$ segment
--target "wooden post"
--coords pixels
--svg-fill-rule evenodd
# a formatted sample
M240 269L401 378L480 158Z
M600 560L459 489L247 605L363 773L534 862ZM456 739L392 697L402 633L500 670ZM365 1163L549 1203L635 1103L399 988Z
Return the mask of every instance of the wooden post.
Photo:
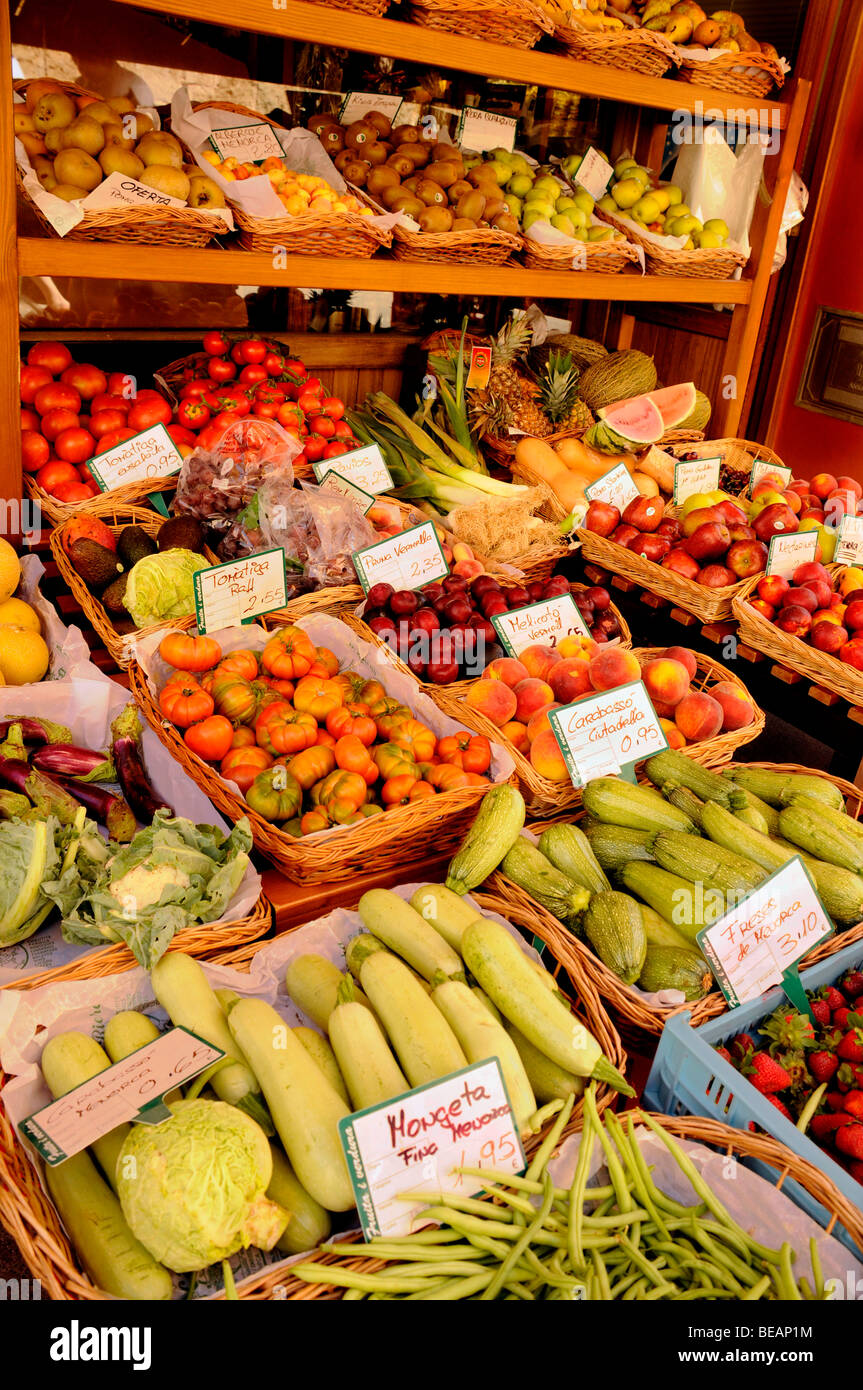
M18 319L17 217L14 160L12 65L9 8L4 3L0 8L0 125L0 150L4 151L0 169L0 263L5 268L0 283L0 362L4 363L0 383L0 438L4 442L0 454L0 498L3 510L2 532L20 533L22 526L19 507L22 496L19 387L17 366L19 354Z

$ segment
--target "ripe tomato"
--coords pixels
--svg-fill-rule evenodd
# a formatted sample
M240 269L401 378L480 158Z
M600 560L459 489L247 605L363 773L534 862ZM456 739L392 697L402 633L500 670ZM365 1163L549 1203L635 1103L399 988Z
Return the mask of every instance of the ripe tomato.
M127 423L127 412L114 408L105 408L91 415L89 422L89 429L93 436L98 440L108 433L125 428Z
M136 378L129 373L119 372L113 372L108 375L107 392L130 402L134 400L137 389Z
M308 374L306 366L300 359L293 359L287 358L284 363L284 372L299 381L307 378Z
M49 384L52 380L51 373L43 367L22 366L20 374L20 398L23 404L30 405L34 402L36 393L43 387Z
M291 401L287 401L278 406L277 418L280 424L292 423L301 424L305 420L296 402Z
M315 435L309 435L305 442L304 449L307 459L313 462L318 460L323 457L326 442L322 437Z
M210 389L211 385L209 378L203 379L199 378L188 382L181 388L180 395L180 400L197 400L205 396Z
M186 429L195 432L205 427L211 419L211 412L201 399L186 398L180 401L177 412L177 422Z
M50 446L46 438L36 430L24 430L21 435L22 457L22 465L25 471L35 473L48 463L50 456Z
M282 386L272 383L268 383L265 385L259 385L256 389L254 395L255 402L280 405L286 400L286 393Z
M83 428L78 427L64 430L58 435L55 441L55 452L60 459L74 464L80 465L93 456L96 442L90 432Z
M223 427L217 426L214 422L210 422L200 433L198 437L198 447L202 448L208 451L213 450L223 434Z
M211 380L218 383L224 383L234 379L237 374L237 367L235 363L220 357L212 356L207 365L208 376Z
M57 376L72 364L72 357L68 348L61 343L49 342L38 342L31 346L27 355L27 362L29 366L36 366L45 368L52 376Z
M35 480L40 487L47 491L52 492L56 486L66 483L78 483L80 479L77 469L70 463L54 459L47 463L37 471Z
M203 349L208 355L215 356L224 356L229 352L230 346L229 340L223 332L216 330L210 330L203 337L202 343Z
M303 389L296 398L297 402L305 416L309 417L321 413L321 398L319 393L311 390Z
M267 372L268 376L277 377L283 375L285 360L283 354L278 351L268 351L263 359L263 364Z
M216 428L218 432L217 438L227 429L231 426L239 422L243 417L238 413L227 410L222 410L212 419L212 426Z
M263 363L268 353L268 347L261 339L250 338L240 341L237 346L241 354L241 360L246 364L252 364L259 365Z
M54 488L52 495L58 500L67 503L75 503L90 500L99 495L99 489L94 485L89 485L79 481L66 483Z
M45 435L46 439L53 442L63 430L79 427L80 421L78 414L71 410L65 409L56 409L46 412L41 421L41 432Z
M242 355L240 343L238 342L231 347L230 354L231 360L239 366L244 365L244 359Z
M239 375L239 381L243 386L252 387L268 379L266 370L261 363L244 365Z
M194 448L197 441L194 433L188 429L177 423L171 423L167 427L168 432L174 442L177 446L181 446L185 445Z
M343 441L334 439L325 445L323 456L328 459L342 455L349 452L347 444Z
M81 406L81 398L78 392L73 387L60 383L53 382L42 387L36 392L33 403L40 416L44 416L48 411L61 409L70 411L77 415Z
M171 422L172 416L171 405L163 398L158 396L154 399L143 399L139 396L129 413L128 424L131 429L136 432L143 431L159 423L167 425Z
M345 407L344 403L340 398L334 397L325 397L322 402L322 413L335 420L341 419L344 415Z
M351 428L346 421L340 419L335 422L335 437L348 440L352 443L355 443Z
M132 404L131 400L120 395L112 394L106 391L93 398L90 403L91 417L105 410L118 410L122 412L125 418Z
M316 414L311 416L308 423L311 431L326 438L332 438L335 434L335 422L328 416L321 414Z
M22 431L41 431L41 422L38 413L29 409L22 408L20 412L20 427Z
M230 749L233 735L233 726L226 717L214 714L188 728L184 735L184 741L190 749L204 759L214 761L220 761Z
M213 392L219 411L229 411L242 416L248 414L250 410L250 401L248 395L238 387L218 388Z
M128 427L122 427L100 438L96 452L97 456L115 447L122 442L133 437L136 431Z
M91 400L98 395L105 392L107 385L107 377L99 368L91 364L80 364L74 363L61 373L61 381L75 388L84 400Z
M260 401L256 399L252 408L252 413L255 417L276 420L279 408L276 403L269 403Z
M293 458L292 463L295 473L303 466L308 464L309 460L306 452L303 450Z

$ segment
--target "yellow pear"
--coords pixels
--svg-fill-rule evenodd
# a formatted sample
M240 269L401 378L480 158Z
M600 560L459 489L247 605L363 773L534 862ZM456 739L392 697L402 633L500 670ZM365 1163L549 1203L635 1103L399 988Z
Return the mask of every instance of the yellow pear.
M118 114L116 110L110 106L107 101L99 101L90 104L84 108L88 117L102 123L118 121Z
M105 135L103 126L97 121L93 120L86 115L81 115L68 126L62 130L60 140L60 149L79 149L94 157L98 155L105 145Z
M37 130L44 133L53 128L62 128L70 125L77 115L77 110L74 100L64 92L50 92L43 96L33 110L33 121Z
M53 169L53 162L45 156L36 156L33 160L34 171L39 182L47 191L52 191L57 183L57 179Z
M13 128L16 135L26 132L32 133L36 131L31 113L25 107L18 105L13 110Z
M66 183L58 183L49 191L55 196L69 202L81 200L87 196L88 192L92 190L73 185Z
M147 166L156 165L165 165L173 167L177 172L182 172L183 157L180 145L175 139L164 132L150 132L139 141L135 151L138 156Z
M46 154L48 148L44 139L38 132L29 132L25 131L20 133L17 137L25 149L28 155L32 159L37 156Z
M136 141L140 140L146 135L154 131L153 120L145 113L134 112L129 114L122 114L122 126L124 133Z
M57 81L49 79L39 79L28 84L25 99L26 105L31 112L39 102L43 96L49 93L62 92L62 88Z
M103 172L99 164L85 151L77 149L60 150L54 162L54 173L60 185L70 185L92 191L102 182Z
M159 163L154 163L147 167L141 176L140 181L150 187L173 198L183 201L188 197L190 190L190 179L183 173L181 168Z
M126 134L122 125L118 122L105 122L103 127L106 145L114 144L130 151L134 150L136 141L131 134Z
M145 168L143 162L133 151L124 149L121 145L112 143L106 146L99 156L99 163L106 178L116 172L128 177L140 180Z
M62 128L52 128L47 131L44 138L44 142L47 152L54 154L58 153L61 147L60 143L62 132Z
M225 198L221 190L212 179L198 173L190 179L190 190L188 196L188 203L190 207L205 209L221 208L226 206Z
M122 114L134 112L136 108L134 102L127 97L122 97L116 96L108 98L107 104L117 113Z

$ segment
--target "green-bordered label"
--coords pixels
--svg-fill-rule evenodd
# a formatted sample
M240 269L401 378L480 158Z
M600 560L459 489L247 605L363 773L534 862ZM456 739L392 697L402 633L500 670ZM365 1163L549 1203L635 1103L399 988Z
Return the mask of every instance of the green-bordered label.
M630 775L636 764L669 747L659 719L642 681L634 681L613 690L586 695L572 703L550 711L548 718L568 768L574 786L580 787L597 777L612 774Z
M413 590L446 576L449 571L433 522L428 521L407 529L394 537L390 537L355 552L352 557L357 575L365 593L377 583L388 583L396 590Z
M252 622L260 616L284 607L287 601L285 551L278 547L233 561L201 570L194 575L195 608L198 630L202 634Z

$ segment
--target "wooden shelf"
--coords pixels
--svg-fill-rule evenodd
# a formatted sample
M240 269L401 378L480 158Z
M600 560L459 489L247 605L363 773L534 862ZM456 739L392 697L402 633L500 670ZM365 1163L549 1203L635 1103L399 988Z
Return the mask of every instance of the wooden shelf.
M424 292L609 301L749 304L753 282L647 276L637 272L616 275L532 270L520 266L442 265L393 260L380 256L364 259L309 257L289 257L285 269L275 269L270 254L207 248L131 247L119 243L81 242L44 238L23 238L18 241L18 273L23 276L77 276L94 279L371 290L420 293Z
M564 90L669 111L746 112L754 121L784 127L788 120L789 104L778 100L759 101L670 79L647 77L634 72L575 61L557 53L519 49L430 28L295 0L194 0L120 0L136 7L258 33L297 39L372 54L383 54L412 62Z

